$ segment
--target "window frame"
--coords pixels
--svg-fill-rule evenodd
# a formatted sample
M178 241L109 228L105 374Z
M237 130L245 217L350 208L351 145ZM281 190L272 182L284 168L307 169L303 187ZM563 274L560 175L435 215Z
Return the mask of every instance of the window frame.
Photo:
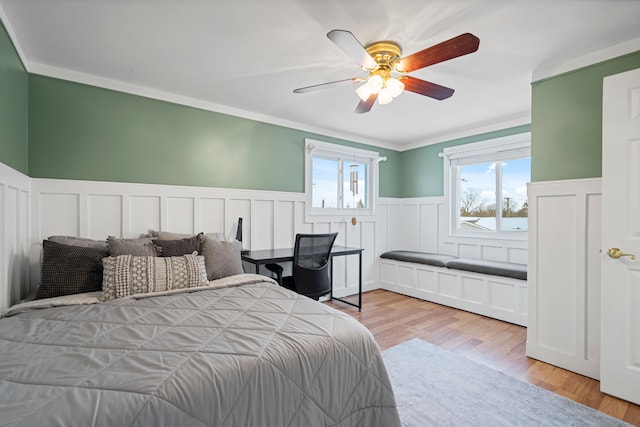
M528 231L506 231L500 229L502 214L502 198L496 197L496 230L463 230L459 227L460 221L460 202L461 198L460 169L461 165L513 160L531 157L531 132L517 134L473 143L448 147L443 150L444 166L445 198L448 208L448 233L450 237L466 237L524 241L528 240ZM496 196L502 189L503 180L501 166L496 171L496 186L500 183L496 190Z
M370 216L375 215L375 209L378 191L378 161L385 159L380 157L378 152L372 151L310 139L305 139L305 183L306 205L306 216L308 223L321 217L323 221L330 219L341 221L348 221L354 216ZM338 183L338 208L313 208L313 161L314 157L339 160L338 174L336 178ZM343 172L342 167L344 161L354 162L366 164L366 174L364 191L366 208L343 208L344 191L343 186Z

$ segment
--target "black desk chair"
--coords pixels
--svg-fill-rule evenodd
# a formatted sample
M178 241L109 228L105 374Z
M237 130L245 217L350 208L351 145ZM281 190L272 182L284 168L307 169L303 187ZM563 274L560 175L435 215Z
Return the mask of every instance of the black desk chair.
M282 286L301 294L317 300L322 296L328 294L331 289L331 280L329 276L329 262L331 249L338 233L328 233L326 234L297 234L295 243L292 270L292 276L283 277L283 267L278 264L266 264L265 267L276 274L278 283Z

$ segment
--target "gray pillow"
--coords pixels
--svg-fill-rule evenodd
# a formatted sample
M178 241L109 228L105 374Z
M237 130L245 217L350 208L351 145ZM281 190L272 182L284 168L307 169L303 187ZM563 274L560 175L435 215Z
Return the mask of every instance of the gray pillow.
M48 298L66 295L96 291L102 290L103 268L101 259L108 255L106 250L89 247L71 246L45 240L43 244L43 256L40 285L36 293L36 299Z
M108 249L108 245L106 241L102 240L96 240L71 236L57 236L50 236L47 240L54 242L67 245L83 247L94 248L107 251Z
M120 239L110 235L107 240L110 256L128 255L139 256L159 256L159 252L153 243L151 238L146 237L130 239Z
M159 231L151 229L149 229L145 237L158 238L159 232Z
M202 237L203 241L205 239L212 239L218 241L226 241L226 237L225 237L224 233L205 233Z
M244 273L241 258L241 242L237 241L220 241L212 238L206 237L202 244L202 253L205 258L205 266L207 273L208 280L214 280L233 275Z
M196 234L190 234L178 233L163 231L157 231L150 228L146 236L154 238L160 240L178 240L192 237ZM224 233L208 233L204 234L202 233L198 233L204 236L213 238L221 241L226 239Z
M177 240L166 240L154 239L153 242L160 250L160 256L164 257L179 256L187 254L191 254L194 252L200 253L201 249L201 234L188 238Z

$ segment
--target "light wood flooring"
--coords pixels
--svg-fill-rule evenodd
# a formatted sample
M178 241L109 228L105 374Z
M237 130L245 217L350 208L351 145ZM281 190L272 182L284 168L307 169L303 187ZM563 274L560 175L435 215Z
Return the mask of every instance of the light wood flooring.
M526 328L486 317L382 290L363 293L363 308L361 312L354 308L336 301L326 303L351 315L367 327L373 334L382 350L414 338L419 338L459 354L529 383L536 385L633 424L640 425L640 406L616 398L600 392L598 381L525 356Z

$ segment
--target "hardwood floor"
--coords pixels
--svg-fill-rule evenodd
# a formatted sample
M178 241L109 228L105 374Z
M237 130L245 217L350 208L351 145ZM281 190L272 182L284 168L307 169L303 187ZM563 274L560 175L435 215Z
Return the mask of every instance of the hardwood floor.
M363 293L363 309L361 313L354 308L339 302L326 302L331 306L351 315L367 327L373 334L382 350L414 338L419 338L484 364L509 375L567 397L635 425L640 425L640 406L605 394L600 392L598 381L525 356L526 328L497 320L382 290Z

